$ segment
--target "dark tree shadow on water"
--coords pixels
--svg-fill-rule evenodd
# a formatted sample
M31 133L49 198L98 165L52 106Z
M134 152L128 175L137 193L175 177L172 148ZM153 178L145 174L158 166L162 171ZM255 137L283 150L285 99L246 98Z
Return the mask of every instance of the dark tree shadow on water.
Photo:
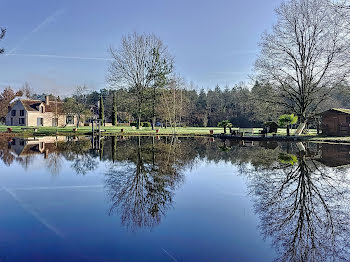
M264 238L270 238L278 252L278 257L275 261L350 261L350 229L349 224L350 220L349 197L350 180L346 170L341 169L329 168L308 157L305 151L300 151L297 155L290 158L298 161L287 161L285 156L278 159L270 168L264 168L247 166L243 171L249 176L249 188L254 201L255 212L260 216L260 229Z
M164 141L158 142L147 143L142 145L140 136L133 145L133 149L129 148L129 152L124 161L112 164L106 174L106 178L105 182L111 205L109 212L110 215L117 213L121 218L122 224L132 231L142 228L147 228L151 229L159 224L161 220L166 214L167 210L172 207L174 197L176 188L183 182L183 169L189 164L181 159L181 153L180 144L178 140L174 138L166 143Z

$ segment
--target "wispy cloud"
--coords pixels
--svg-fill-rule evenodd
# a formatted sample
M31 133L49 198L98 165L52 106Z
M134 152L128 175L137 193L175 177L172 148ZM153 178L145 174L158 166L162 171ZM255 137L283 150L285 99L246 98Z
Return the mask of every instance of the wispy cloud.
M19 54L15 53L17 54L8 54L8 56L15 56L34 57L44 58L63 59L68 59L87 60L92 60L109 61L113 60L111 58L97 57L93 57L75 56L55 55L51 54Z
M49 24L55 21L57 18L58 17L64 13L64 10L62 9L58 9L60 10L56 10L54 13L47 17L39 24L32 30L19 41L7 54L8 55L10 55L14 53L23 43L29 39L31 35L36 33L44 27Z

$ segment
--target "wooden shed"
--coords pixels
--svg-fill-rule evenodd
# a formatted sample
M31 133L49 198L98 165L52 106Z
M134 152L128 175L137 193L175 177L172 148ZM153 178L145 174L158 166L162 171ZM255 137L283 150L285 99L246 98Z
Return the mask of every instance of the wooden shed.
M350 135L350 109L334 108L329 110L328 110L320 114L321 118L321 127L322 133L326 135L337 136L343 136Z

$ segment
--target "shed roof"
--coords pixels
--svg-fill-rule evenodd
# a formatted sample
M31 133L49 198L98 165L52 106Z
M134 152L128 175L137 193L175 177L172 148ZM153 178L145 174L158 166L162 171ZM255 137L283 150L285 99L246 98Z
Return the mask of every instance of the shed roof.
M340 108L334 108L330 109L321 113L322 114L323 114L330 111L335 111L340 113L349 114L350 116L350 109Z

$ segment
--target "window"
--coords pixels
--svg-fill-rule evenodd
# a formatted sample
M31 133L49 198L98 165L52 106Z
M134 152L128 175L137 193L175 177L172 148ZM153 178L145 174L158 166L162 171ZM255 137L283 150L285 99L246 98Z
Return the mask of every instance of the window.
M67 116L66 120L66 124L74 124L74 116Z
M24 125L25 123L25 118L19 118L19 125Z
M24 110L20 110L20 116L24 116L25 115L25 111Z
M40 108L40 112L43 113L44 113L44 107L42 105Z
M58 127L58 118L53 118L52 121L52 126L56 127L57 125Z
M11 116L16 116L16 110L12 110L11 112Z
M43 126L43 118L37 118L37 126Z

